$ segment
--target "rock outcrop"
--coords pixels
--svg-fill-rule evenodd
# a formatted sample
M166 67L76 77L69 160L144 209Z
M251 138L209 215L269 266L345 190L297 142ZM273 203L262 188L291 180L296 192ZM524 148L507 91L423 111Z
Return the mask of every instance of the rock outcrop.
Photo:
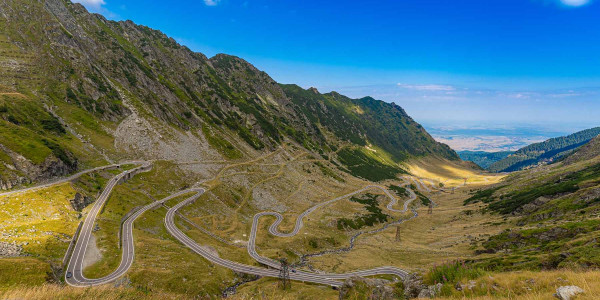
M561 300L569 300L573 299L576 295L583 293L584 293L584 290L577 286L562 286L558 288L557 287L556 294L554 294L555 297Z
M353 277L346 280L340 290L340 295L339 299L374 299L387 300L398 299L398 296L392 287L388 285L390 282L386 280L378 279L373 279L358 277Z
M16 257L21 255L22 249L23 251L22 246L18 245L14 242L10 243L4 242L0 242L0 257Z
M91 197L85 196L78 192L78 193L75 194L74 198L70 200L71 205L73 209L80 212L86 207L93 202L95 200Z

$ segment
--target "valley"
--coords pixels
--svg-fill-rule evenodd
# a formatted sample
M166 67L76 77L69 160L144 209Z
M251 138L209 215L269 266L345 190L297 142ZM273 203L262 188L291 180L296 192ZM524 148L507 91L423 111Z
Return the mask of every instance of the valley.
M493 154L474 152L460 154L437 140L400 105L366 96L356 98L279 82L244 59L226 54L207 55L195 52L160 31L129 21L112 21L68 0L0 0L0 298L36 299L402 299L425 298L454 299L549 299L560 287L576 285L584 290L576 299L596 299L600 293L598 279L600 264L600 128L594 128L524 147L516 152ZM461 90L451 86L397 84L404 89L452 94ZM526 142L504 141L495 148L502 149ZM436 139L449 142L453 136Z

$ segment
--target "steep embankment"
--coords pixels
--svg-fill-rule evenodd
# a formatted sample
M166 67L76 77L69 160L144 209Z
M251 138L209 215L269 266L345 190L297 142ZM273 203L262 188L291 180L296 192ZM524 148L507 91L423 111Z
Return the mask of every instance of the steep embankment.
M296 86L279 85L266 74L242 59L223 54L210 58L191 51L160 32L128 21L120 22L109 21L100 15L88 13L81 5L62 0L32 1L19 0L0 3L0 90L0 135L2 139L0 151L0 174L6 187L68 173L78 168L124 158L137 158L180 160L256 157L259 153L275 149L285 140L291 140L342 165L355 175L374 180L381 178L355 169L374 164L386 174L385 179L400 171L396 163L414 156L434 155L458 160L454 151L432 139L427 132L398 106L369 98L351 99L335 93L322 95L312 90L303 90ZM23 141L14 142L14 136L23 137ZM379 153L375 156L366 146ZM16 161L26 161L27 167Z
M574 152L579 147L587 143L592 139L600 134L600 127L584 130L567 136L550 139L543 142L530 145L520 149L513 154L491 165L488 169L493 172L509 172L521 170L540 165L551 163L559 160Z

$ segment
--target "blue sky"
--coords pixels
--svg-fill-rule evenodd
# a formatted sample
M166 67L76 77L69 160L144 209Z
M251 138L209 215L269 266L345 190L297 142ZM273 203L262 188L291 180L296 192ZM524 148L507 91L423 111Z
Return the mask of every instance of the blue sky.
M549 123L558 126L590 127L600 124L600 44L600 0L415 0L390 1L194 0L168 1L112 0L79 0L90 10L116 20L129 19L162 31L193 50L211 56L217 53L226 53L242 57L268 73L276 80L283 83L296 83L304 87L314 86L323 91L337 90L344 94L356 97L368 95L401 105L418 121L425 123L487 122L492 123Z

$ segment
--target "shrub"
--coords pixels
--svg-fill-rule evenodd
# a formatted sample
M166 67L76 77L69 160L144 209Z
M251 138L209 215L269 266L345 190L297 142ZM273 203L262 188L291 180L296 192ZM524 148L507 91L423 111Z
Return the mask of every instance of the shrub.
M7 120L11 123L16 124L14 125L18 125L20 124L19 120L14 117L13 115L9 115L7 118Z
M459 282L464 279L470 280L475 279L479 277L484 274L483 269L475 268L467 264L463 261L456 260L456 261L447 262L443 264L438 266L434 266L429 272L425 274L424 278L424 282L428 284L447 283L451 284L455 284Z
M49 117L49 118L41 120L42 127L46 130L54 132L58 134L65 134L66 132L65 128L62 125L59 121L59 120L54 117Z
M47 139L43 139L42 142L51 150L54 155L55 156L62 161L68 166L73 169L77 167L77 160L75 159L71 159L66 150L65 150L59 145L53 141Z
M386 222L390 216L383 213L376 198L378 196L370 194L365 194L366 198L362 199L354 197L351 198L350 201L359 203L364 205L366 209L369 213L358 216L353 219L343 218L337 220L337 228L340 230L351 229L356 230L366 226L372 226L377 224Z

